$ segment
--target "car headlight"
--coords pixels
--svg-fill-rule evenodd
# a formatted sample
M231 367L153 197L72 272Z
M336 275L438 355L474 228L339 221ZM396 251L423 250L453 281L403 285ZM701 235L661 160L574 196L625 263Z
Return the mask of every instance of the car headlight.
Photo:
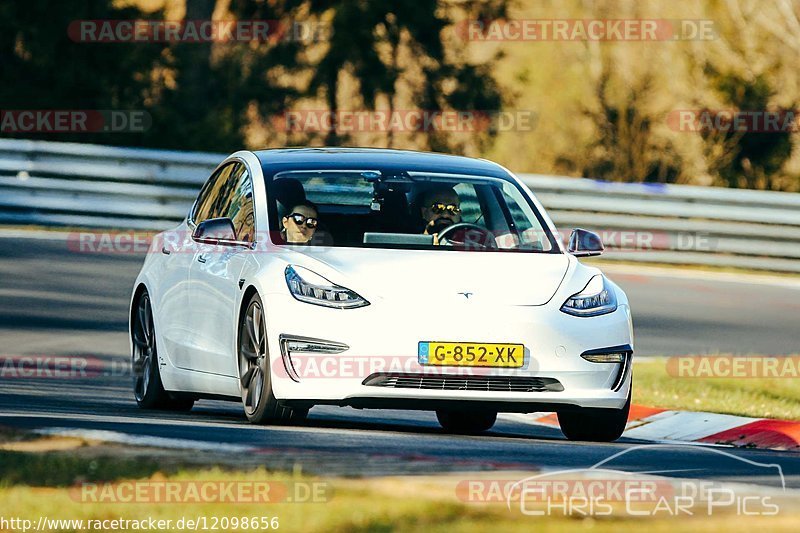
M604 276L600 275L595 275L582 291L570 297L561 307L561 311L574 316L585 317L589 317L601 315L613 312L617 309L617 302L614 290L607 285Z
M350 289L337 285L308 269L298 266L288 265L285 270L285 277L290 293L298 300L306 303L342 309L362 307L369 305L368 301Z

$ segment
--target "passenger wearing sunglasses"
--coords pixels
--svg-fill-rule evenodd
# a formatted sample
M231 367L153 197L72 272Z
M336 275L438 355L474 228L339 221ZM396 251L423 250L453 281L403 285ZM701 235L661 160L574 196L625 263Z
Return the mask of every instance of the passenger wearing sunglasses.
M434 236L434 244L439 244L438 239L438 234L443 230L449 226L461 222L460 198L452 187L440 186L426 192L423 197L421 204L421 215L425 225L422 233Z
M318 224L318 210L315 204L309 201L303 201L293 206L289 211L289 214L282 218L283 228L281 231L283 238L287 244L307 244L314 237Z

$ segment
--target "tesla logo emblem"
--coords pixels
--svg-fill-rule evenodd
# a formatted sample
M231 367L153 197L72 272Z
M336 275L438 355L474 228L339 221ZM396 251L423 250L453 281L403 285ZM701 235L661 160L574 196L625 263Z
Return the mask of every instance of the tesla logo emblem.
M458 294L462 295L467 299L469 299L473 294L474 293L468 292L459 292Z

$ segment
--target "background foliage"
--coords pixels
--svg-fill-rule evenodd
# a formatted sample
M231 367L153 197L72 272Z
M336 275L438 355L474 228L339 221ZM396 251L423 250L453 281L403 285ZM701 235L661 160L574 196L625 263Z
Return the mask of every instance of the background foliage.
M601 178L610 180L684 183L784 190L800 190L800 156L795 132L757 133L689 132L670 129L666 118L675 110L728 110L795 109L800 86L800 3L789 0L707 0L703 2L652 0L314 0L80 0L72 2L29 1L0 3L0 109L145 109L154 121L146 133L36 134L27 137L55 140L195 150L231 151L239 148L294 145L363 145L447 151L491 158L515 170ZM313 40L260 43L75 43L66 35L69 22L81 19L144 19L258 19L296 21L328 30ZM457 27L466 20L541 19L577 19L712 19L716 37L709 40L637 42L613 41L465 41ZM443 132L439 131L378 131L347 133L332 131L284 131L276 117L289 110L348 111L373 110L532 110L538 118L530 131Z

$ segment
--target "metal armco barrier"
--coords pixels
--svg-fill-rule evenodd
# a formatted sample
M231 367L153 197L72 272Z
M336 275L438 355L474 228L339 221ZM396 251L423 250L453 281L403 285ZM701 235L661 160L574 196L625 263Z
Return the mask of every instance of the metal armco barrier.
M582 227L600 233L608 249L605 258L642 262L722 266L800 273L800 194L678 185L614 183L594 180L527 174L519 175L543 203L565 238L572 227ZM155 230L170 228L183 218L211 170L226 154L172 151L8 139L0 139L0 224L18 226L58 226L62 227Z

